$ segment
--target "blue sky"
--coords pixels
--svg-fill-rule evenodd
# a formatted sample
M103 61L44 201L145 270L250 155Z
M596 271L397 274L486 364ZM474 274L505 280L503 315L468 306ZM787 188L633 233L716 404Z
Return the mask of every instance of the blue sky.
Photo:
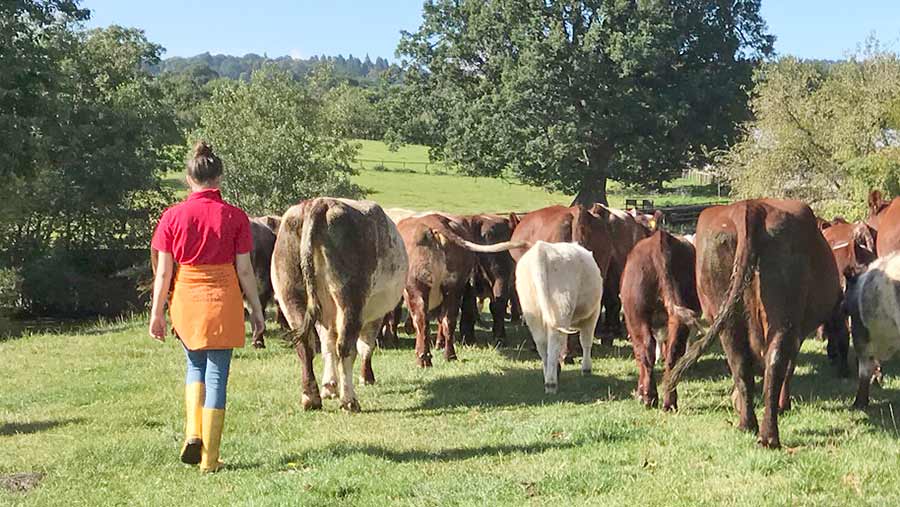
M400 30L414 31L420 23L422 0L258 0L254 2L230 0L83 0L82 4L94 12L88 26L124 25L144 28L149 39L167 48L166 56L189 56L204 52L242 55L250 52L272 56L288 55L306 57L318 54L393 57ZM763 13L771 32L777 36L776 49L779 54L792 54L800 57L839 59L873 33L890 49L900 51L900 0L763 0Z

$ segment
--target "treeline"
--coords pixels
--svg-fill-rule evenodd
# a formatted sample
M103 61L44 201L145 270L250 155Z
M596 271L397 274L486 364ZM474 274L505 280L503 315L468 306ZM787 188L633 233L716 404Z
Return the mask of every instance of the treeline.
M299 78L305 77L312 71L323 64L329 66L336 77L348 80L355 84L370 85L378 82L385 72L398 67L379 56L373 62L367 54L362 60L352 54L346 57L341 55L333 56L314 56L304 59L285 56L272 58L251 53L241 56L236 56L219 54L213 55L208 52L190 57L173 57L165 59L148 67L152 74L173 73L179 74L204 72L207 67L216 77L248 81L253 73L267 64L271 64L290 73Z

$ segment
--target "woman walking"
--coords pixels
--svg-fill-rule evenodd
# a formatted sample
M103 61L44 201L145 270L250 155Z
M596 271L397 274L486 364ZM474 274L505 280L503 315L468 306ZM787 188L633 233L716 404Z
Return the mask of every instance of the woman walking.
M164 310L174 272L174 284L168 304L173 327L185 350L187 361L185 394L186 416L185 442L181 452L181 461L190 464L199 464L202 472L215 472L223 466L219 454L226 404L226 390L233 348L243 347L245 339L242 292L251 309L250 317L254 340L263 334L264 318L258 298L256 282L250 259L252 240L248 216L241 210L223 201L219 189L223 171L222 163L208 144L201 142L195 146L193 157L187 164L186 178L192 192L185 201L165 210L158 224L152 242L152 249L158 251L149 333L162 342L167 331Z

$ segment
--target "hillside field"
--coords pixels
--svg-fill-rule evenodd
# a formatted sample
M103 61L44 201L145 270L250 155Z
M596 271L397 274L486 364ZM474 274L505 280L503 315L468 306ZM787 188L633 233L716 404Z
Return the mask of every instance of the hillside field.
M360 147L356 163L352 166L359 172L351 178L368 192L366 198L377 202L385 208L400 207L421 211L434 210L460 214L485 212L528 211L555 204L569 205L574 197L549 191L520 183L514 179L480 178L458 175L440 163L429 162L427 146L406 145L393 152L381 141L356 140ZM717 196L714 188L678 178L666 184L667 192L660 195L623 189L616 181L609 182L609 199L612 206L623 207L626 198L651 199L656 206L702 203L725 200ZM179 190L177 195L182 198L186 193L182 173L175 172L168 175L167 184Z

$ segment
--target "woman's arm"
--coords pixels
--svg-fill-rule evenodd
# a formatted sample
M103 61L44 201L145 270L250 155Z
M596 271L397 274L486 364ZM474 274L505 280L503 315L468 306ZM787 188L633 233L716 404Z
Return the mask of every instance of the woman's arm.
M251 258L249 253L236 255L236 265L237 273L242 291L246 300L249 304L251 309L251 326L253 333L253 339L255 340L262 336L265 328L264 317L258 295L257 281L252 267Z
M152 302L149 331L150 336L160 341L164 341L166 330L166 322L164 313L165 305L171 283L173 272L173 259L171 253L159 252L157 259L155 272Z

